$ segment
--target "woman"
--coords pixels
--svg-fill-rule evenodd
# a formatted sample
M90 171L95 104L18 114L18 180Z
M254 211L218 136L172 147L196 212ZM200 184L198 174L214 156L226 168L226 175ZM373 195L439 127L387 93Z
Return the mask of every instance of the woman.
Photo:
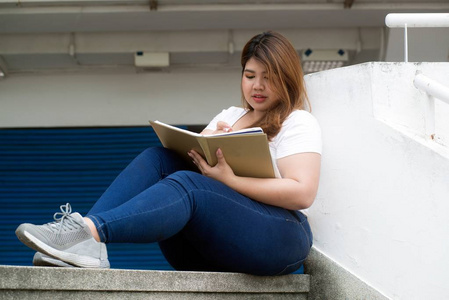
M253 37L245 46L242 53L242 94L244 108L232 107L223 111L212 120L202 133L213 134L257 126L262 127L270 140L270 150L276 163L276 179L239 177L234 174L219 149L216 154L219 163L210 167L199 154L192 150L188 153L199 170L192 171L175 153L163 148L151 148L138 155L115 180L84 218L77 213L71 213L70 205L61 206L61 213L55 214L55 222L39 226L28 224L21 224L16 231L17 236L28 246L38 251L34 263L84 267L109 267L105 243L138 243L159 242L161 250L170 264L177 270L237 272L259 275L277 275L288 274L298 269L308 255L312 242L312 234L306 217L300 210L308 208L313 202L318 188L321 154L321 139L319 126L313 116L305 110L307 99L299 57L293 47L287 39L275 32L266 32Z

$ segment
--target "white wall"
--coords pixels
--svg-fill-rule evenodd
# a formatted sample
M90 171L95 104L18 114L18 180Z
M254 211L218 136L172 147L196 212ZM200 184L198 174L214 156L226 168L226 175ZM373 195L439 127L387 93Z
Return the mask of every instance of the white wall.
M221 109L234 105L240 105L240 69L224 71L180 71L169 73L89 74L27 75L15 75L0 81L0 128L13 127L93 126L148 125L148 120L155 119L174 124L207 124Z
M415 105L404 105L408 100L415 104L421 93L410 84L405 84L400 76L413 78L416 69L425 69L429 76L439 76L441 71L449 73L449 64L438 65L418 64L407 65L391 63L368 63L314 74L307 76L307 84L314 111L322 127L324 143L320 189L315 203L309 210L309 216L314 232L315 246L320 251L391 299L449 299L449 255L449 220L447 216L449 209L449 156L446 148L436 153L435 142L424 140L416 130L405 125L392 127L383 120L377 119L373 108L383 103L381 111L385 114L389 107L403 106L395 112L400 120L402 114L416 116ZM417 123L423 122L418 118Z

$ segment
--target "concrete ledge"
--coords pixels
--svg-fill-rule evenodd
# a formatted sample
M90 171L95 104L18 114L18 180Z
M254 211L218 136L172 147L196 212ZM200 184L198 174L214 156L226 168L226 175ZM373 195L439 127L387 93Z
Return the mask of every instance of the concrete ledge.
M310 283L310 275L291 275L272 277L262 277L243 274L231 273L196 272L158 271L147 271L137 270L60 268L38 267L0 266L0 299L73 299L77 298L118 299L227 299L307 299Z
M305 264L305 272L311 276L311 283L309 297L310 300L329 299L337 300L356 299L385 300L389 299L383 295L372 287L367 284L323 254L315 248L313 246Z

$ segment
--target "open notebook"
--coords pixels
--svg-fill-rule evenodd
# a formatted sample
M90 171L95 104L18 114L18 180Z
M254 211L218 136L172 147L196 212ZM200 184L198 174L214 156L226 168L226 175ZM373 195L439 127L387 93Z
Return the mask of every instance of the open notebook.
M241 176L264 178L274 177L275 175L268 143L267 137L260 127L251 128L214 135L203 135L179 128L157 121L149 121L164 147L173 150L191 162L191 158L186 154L189 150L193 149L203 156L209 165L213 166L217 163L216 152L219 147L221 149L226 160L236 175Z

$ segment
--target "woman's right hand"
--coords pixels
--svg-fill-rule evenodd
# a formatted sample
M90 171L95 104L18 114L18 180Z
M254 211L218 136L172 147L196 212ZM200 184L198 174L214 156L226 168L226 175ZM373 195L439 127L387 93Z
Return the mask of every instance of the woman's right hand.
M216 134L223 133L231 132L232 131L232 127L227 123L223 121L219 121L217 124L216 130L212 132L212 134Z
M214 131L210 130L202 130L204 131L200 133L202 134L207 135L212 135L217 134L230 132L232 131L232 127L227 123L223 121L218 121L217 124L216 128Z

